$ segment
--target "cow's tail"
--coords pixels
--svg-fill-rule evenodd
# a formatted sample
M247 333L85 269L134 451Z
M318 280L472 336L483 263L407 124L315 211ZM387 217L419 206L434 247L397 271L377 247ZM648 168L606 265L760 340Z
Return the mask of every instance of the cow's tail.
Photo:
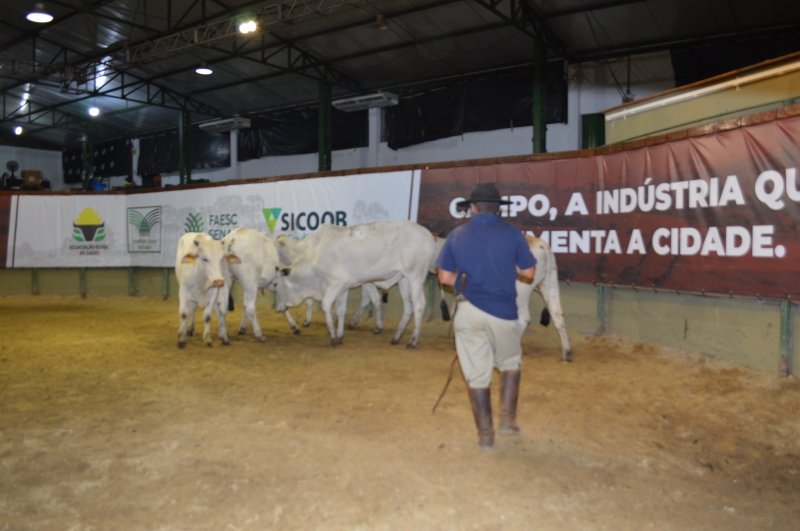
M546 327L550 324L551 320L551 316L547 306L545 306L542 312L540 319L540 324L545 327Z
M384 303L388 303L388 290L382 290L382 302Z
M231 294L229 292L228 303L228 311L233 311L234 309L234 301Z
M451 317L450 315L449 308L445 299L443 297L440 304L442 315L442 320L445 321L450 321Z

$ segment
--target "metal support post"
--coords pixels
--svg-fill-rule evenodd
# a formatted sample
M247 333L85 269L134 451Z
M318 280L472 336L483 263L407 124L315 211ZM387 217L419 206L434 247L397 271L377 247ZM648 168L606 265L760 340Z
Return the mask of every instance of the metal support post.
M136 294L135 281L135 271L133 267L129 267L128 278L128 291L130 296L134 296Z
M319 85L319 116L318 135L319 171L330 171L332 167L331 161L332 153L332 94L331 85L324 80L320 80Z
M546 88L547 58L547 49L545 44L542 40L536 39L533 42L533 103L532 107L533 131L533 154L547 153L546 144L546 116L547 92Z
M86 281L86 268L79 268L79 282L80 296L83 298L87 298Z
M32 271L32 295L39 295L38 271L38 269L34 268L33 268Z
M597 300L596 331L596 336L603 336L606 332L606 310L605 287L601 285L597 285Z
M788 300L783 300L781 304L781 311L780 315L781 319L780 338L780 357L779 373L784 376L789 376L791 372L792 342L791 307L791 302Z
M179 115L179 176L181 185L188 184L191 182L191 171L192 163L190 139L191 127L191 113L188 111L182 111Z
M169 268L163 268L162 296L163 300L167 300L169 296Z

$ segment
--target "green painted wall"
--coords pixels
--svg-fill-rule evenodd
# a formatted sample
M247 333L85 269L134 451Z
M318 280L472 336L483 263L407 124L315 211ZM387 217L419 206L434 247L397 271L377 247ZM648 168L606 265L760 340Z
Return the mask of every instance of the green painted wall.
M776 372L780 364L780 305L776 302L702 296L605 287L605 320L608 333L691 352L700 353L769 372ZM588 284L561 283L560 287L567 328L570 334L595 335L597 327L597 287ZM128 296L129 269L87 269L86 274L87 296ZM80 273L78 269L43 269L38 271L39 295L79 296L80 292ZM161 298L163 294L164 268L140 268L134 274L136 295L143 297ZM32 294L32 270L0 270L0 296ZM544 305L540 296L536 292L531 298L532 323L526 334L534 334L549 346L558 344L558 334L553 326L543 328L537 324ZM387 329L392 329L403 312L402 300L396 286L389 290L389 302L382 307ZM258 313L272 312L273 293L258 294ZM793 374L800 370L800 341L793 341L790 368ZM178 286L173 270L168 268L169 298L178 299ZM358 307L361 289L353 289L348 304L349 316ZM433 319L441 319L438 285L431 302ZM792 305L792 335L800 328L800 309ZM242 305L242 291L238 284L231 290L236 305ZM292 309L293 317L300 323L305 317L305 306ZM324 320L318 303L314 303L314 320ZM372 325L374 318L367 315L361 321ZM452 295L446 295L448 303L452 307Z

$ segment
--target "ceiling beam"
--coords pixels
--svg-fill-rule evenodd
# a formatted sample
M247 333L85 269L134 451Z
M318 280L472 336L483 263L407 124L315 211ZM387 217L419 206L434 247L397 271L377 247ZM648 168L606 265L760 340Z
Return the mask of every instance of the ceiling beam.
M580 14L618 7L646 2L648 0L616 0L611 2L592 4L593 5L583 5L579 7L548 12L549 13L543 13L539 16L545 20L549 20L560 17Z

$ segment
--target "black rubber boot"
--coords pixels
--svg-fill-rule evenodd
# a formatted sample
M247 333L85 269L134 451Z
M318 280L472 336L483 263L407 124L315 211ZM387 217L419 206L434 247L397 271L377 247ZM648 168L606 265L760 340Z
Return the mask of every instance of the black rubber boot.
M516 422L516 413L518 400L521 371L519 370L501 371L501 395L500 399L501 411L498 430L501 435L518 435L521 431Z
M480 448L487 450L492 448L494 441L494 432L491 407L490 394L490 390L488 387L479 389L475 388L468 388L470 400L472 407L473 413L478 431Z

